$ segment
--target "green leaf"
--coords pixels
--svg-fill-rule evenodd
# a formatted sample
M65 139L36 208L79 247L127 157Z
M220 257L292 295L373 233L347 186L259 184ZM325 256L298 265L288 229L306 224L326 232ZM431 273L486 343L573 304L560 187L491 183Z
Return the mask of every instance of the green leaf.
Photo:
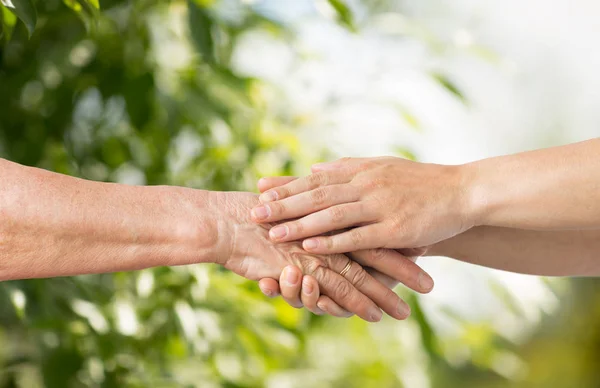
M0 0L1 4L9 9L23 22L26 27L28 31L29 36L33 35L37 22L37 13L35 7L32 2L32 0Z
M351 30L356 32L356 27L354 23L354 19L353 14L349 7L345 4L343 0L328 0L329 4L333 7L336 12L338 16L339 21L345 26Z
M0 7L0 40L3 39L6 41L9 41L12 35L13 30L17 20L16 16L5 7Z
M212 64L216 63L214 43L212 32L214 22L207 10L203 5L193 0L188 0L189 26L192 39L195 46L206 62Z
M99 9L99 5L98 0L77 0L77 2L81 5L82 9L90 15L95 15L96 13Z
M432 73L433 78L438 82L446 89L451 93L460 99L461 101L466 102L466 98L456 85L451 81L444 75L438 73L434 73L433 75Z
M63 0L64 4L75 12L76 12L85 25L88 32L93 30L97 27L97 23L100 16L99 5L98 0Z

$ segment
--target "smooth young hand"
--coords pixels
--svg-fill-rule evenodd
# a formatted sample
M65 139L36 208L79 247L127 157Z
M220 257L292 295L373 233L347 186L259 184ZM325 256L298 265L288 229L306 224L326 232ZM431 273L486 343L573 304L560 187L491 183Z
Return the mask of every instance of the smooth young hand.
M474 221L469 218L469 200L463 191L461 183L464 178L460 166L448 166L419 163L392 157L360 159L347 158L332 162L313 166L313 174L267 191L259 197L262 204L252 209L252 219L259 224L288 220L270 229L269 235L273 241L284 242L313 237L302 242L304 249L310 252L322 254L351 252L376 248L391 248L396 249L424 247L457 235L474 226ZM318 236L332 231L343 231L330 236Z

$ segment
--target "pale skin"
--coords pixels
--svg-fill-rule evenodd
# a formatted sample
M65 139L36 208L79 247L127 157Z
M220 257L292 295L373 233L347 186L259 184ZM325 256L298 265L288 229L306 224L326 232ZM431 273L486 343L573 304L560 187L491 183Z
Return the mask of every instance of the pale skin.
M260 196L262 204L252 210L253 220L258 223L287 221L270 229L270 238L275 241L291 241L303 239L303 247L309 252L325 254L349 252L365 249L420 247L429 246L460 234L476 226L487 226L542 230L589 229L600 228L600 138L571 145L493 158L458 166L449 166L420 163L392 157L365 159L346 159L314 166L313 174L267 191ZM320 236L321 234L347 228L352 229L330 236Z
M600 276L600 138L571 145L488 159L461 166L445 166L417 163L395 158L347 159L313 166L313 175L278 185L268 178L262 184L272 187L261 196L262 204L252 210L253 221L262 223L261 212L268 215L264 220L272 221L293 220L278 225L279 230L271 229L270 236L275 241L291 241L304 238L304 249L312 252L327 253L379 248L427 247L427 255L445 256L484 266L522 273L553 276ZM319 236L335 230L345 230L332 236ZM273 292L277 292L277 284L272 284ZM373 264L366 260L364 266ZM308 240L316 242L313 247Z
M371 322L380 321L383 311L397 319L404 319L411 313L408 305L389 289L395 278L413 285L419 292L428 292L410 280L428 277L417 265L395 251L397 260L380 263L367 271L354 262L344 277L338 275L350 260L344 255L308 254L295 242L273 244L268 237L268 228L251 222L248 210L259 203L257 194L213 192L168 186L141 187L88 181L20 165L0 159L0 281L17 279L38 278L135 270L158 266L172 266L215 262L250 280L279 279L285 266L292 265L300 269L300 274L311 275L315 282L313 296L324 311L334 314L342 309ZM352 256L359 261L370 252Z

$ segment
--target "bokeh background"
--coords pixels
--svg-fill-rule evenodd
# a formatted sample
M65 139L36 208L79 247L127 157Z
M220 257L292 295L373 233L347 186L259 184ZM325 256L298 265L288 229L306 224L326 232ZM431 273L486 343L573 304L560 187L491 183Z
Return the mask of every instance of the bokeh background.
M596 1L356 0L125 0L2 0L0 6L0 157L88 179L135 184L171 184L211 190L255 190L255 181L263 175L308 173L311 163L343 156L396 155L421 161L454 164L502 154L600 137L600 51L598 47L600 6ZM419 261L436 278L436 290L424 297L397 288L410 303L414 314L406 323L387 319L377 324L315 316L261 296L256 284L211 266L164 268L128 273L0 283L0 387L409 387L600 387L600 283L592 279L547 279L494 271L441 258L429 258Z

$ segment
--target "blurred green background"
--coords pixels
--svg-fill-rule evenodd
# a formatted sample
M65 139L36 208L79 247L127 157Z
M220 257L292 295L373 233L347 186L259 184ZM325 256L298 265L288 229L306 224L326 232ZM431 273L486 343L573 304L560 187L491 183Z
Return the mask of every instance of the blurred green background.
M600 387L600 284L594 280L564 281L540 280L538 286L558 301L551 309L519 303L520 290L510 290L506 284L488 279L486 285L501 303L493 315L473 320L427 296L416 296L399 287L398 292L409 300L414 314L406 323L387 319L377 324L315 316L261 296L256 284L211 266L192 266L181 268L160 268L138 272L0 283L0 387L415 387ZM186 1L113 0L2 0L0 58L0 158L94 180L138 184L171 184L211 190L254 190L256 180L262 175L306 173L311 163L336 155L326 142L310 141L305 122L316 119L274 107L294 104L273 80L241 71L235 60L239 42L256 33L295 49L294 62L306 57L298 26L274 11L293 13L315 6L330 31L354 38L370 35L369 22L390 14L402 15L401 39L412 40L434 53L446 53L452 45L418 22L418 14L404 1L289 1L195 0ZM465 107L478 101L465 94L448 73L435 66L422 68L423 75L453 104ZM409 132L427 132L427 117L404 105L393 107ZM417 146L399 136L393 150L404 157L417 158ZM496 62L494 51L482 46L471 46L471 54ZM264 52L250 48L246 62L258 61ZM374 135L371 127L354 136L362 143ZM513 327L508 334L497 326L505 316ZM439 283L437 292L452 294ZM532 309L541 313L531 320Z

